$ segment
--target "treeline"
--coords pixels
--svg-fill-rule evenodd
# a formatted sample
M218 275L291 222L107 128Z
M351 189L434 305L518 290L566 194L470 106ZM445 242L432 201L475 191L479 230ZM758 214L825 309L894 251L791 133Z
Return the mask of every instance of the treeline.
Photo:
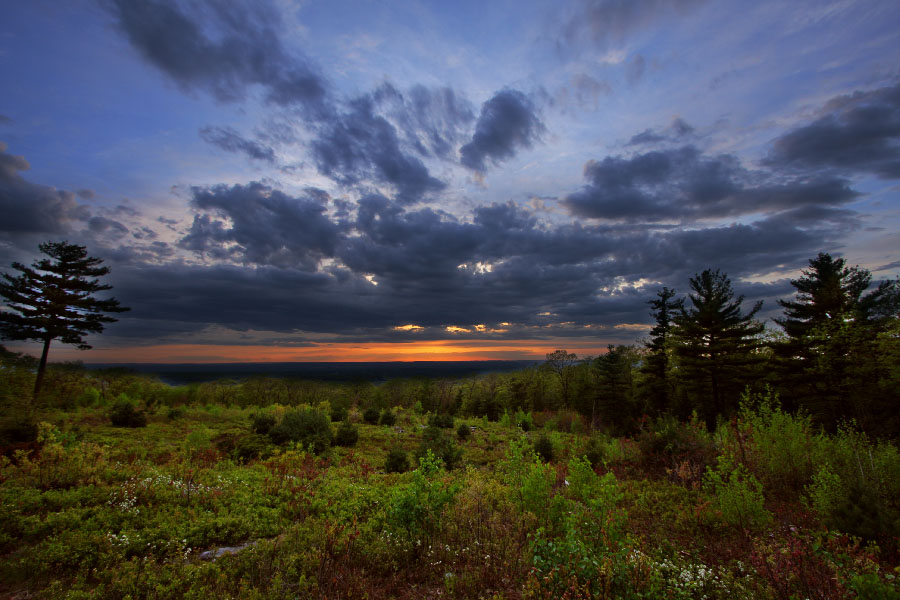
M172 387L151 379L123 371L88 371L76 365L53 365L38 404L60 408L111 404L125 397L145 410L184 405L291 406L328 404L331 408L387 409L398 406L424 412L514 420L526 427L535 422L574 432L593 430L616 435L632 435L657 418L699 419L711 430L737 413L744 392L773 391L786 411L803 411L829 432L848 422L874 436L896 438L900 432L900 413L897 409L900 370L900 285L894 280L871 286L871 274L865 269L847 266L843 259L820 253L792 284L796 290L795 297L778 301L784 312L769 330L756 317L762 303L744 307L744 296L736 296L726 274L710 269L690 278L688 296L680 298L675 290L663 288L648 303L655 322L647 340L640 345L612 345L599 357L579 357L562 349L547 355L544 364L510 373L496 373L461 379L410 378L393 380L377 385L370 382L334 383L264 377ZM25 403L34 380L33 359L5 351L0 372L0 401L7 407ZM32 411L24 404L18 414Z

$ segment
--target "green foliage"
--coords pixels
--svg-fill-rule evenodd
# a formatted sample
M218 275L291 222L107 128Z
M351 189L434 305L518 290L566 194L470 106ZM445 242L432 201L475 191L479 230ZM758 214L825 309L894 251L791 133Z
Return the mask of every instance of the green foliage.
M553 462L555 455L554 446L552 441L546 432L542 432L535 441L534 444L534 450L543 462Z
M457 447L452 438L440 428L432 425L424 430L422 434L422 440L416 452L416 457L419 461L426 456L429 452L441 460L448 470L452 470L458 465L462 455L462 449Z
M445 482L444 477L445 473L442 461L428 450L420 459L418 468L412 474L412 481L395 492L387 514L387 522L390 527L404 538L407 545L417 555L424 549L428 548L440 528L442 513L447 505L452 502L459 490L459 484Z
M736 464L733 458L728 455L721 455L715 469L708 467L703 479L704 488L716 520L730 526L738 527L745 531L757 531L772 523L772 514L765 509L761 483L742 465Z
M407 471L409 468L409 461L407 453L399 446L394 446L390 448L386 457L384 468L387 473L401 473Z
M116 400L109 413L109 418L113 426L122 427L137 428L146 427L147 423L147 418L145 413L137 409L132 401L123 392Z
M76 404L81 407L90 407L97 406L100 402L101 395L99 390L93 387L87 387L79 396L76 401Z
M252 417L251 429L255 434L266 435L275 427L278 421L275 415L270 413L255 413Z
M237 441L231 454L234 459L240 463L246 463L252 460L268 458L272 452L272 446L270 440L267 436L258 434L251 434L242 437Z
M322 453L330 447L332 440L332 431L329 417L323 413L310 408L298 410L293 410L285 413L280 422L269 431L268 435L275 444L282 445L289 443L299 444L304 448L309 448L317 454Z
M363 415L363 419L365 423L372 425L377 425L380 417L380 413L378 409L374 407L369 407L364 411Z
M454 419L452 415L444 413L439 413L429 416L428 425L432 427L447 429L453 428L454 424Z
M379 421L378 421L380 425L389 426L393 426L396 422L396 416L390 409L386 409L380 413Z
M356 446L359 436L358 428L349 421L343 421L337 429L334 439L334 443L336 446L349 447Z
M0 421L0 443L5 444L23 443L32 442L37 439L38 431L38 425L30 415L25 414L23 415L9 416Z
M465 441L469 438L471 434L471 430L469 426L464 423L460 423L457 429L457 436L461 441Z
M346 402L339 400L334 400L330 406L330 418L332 422L342 422L347 420L349 412L348 407Z

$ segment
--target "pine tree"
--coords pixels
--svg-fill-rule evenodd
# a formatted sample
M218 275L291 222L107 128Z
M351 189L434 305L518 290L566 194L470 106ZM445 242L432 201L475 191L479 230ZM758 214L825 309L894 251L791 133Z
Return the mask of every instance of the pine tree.
M758 301L746 315L741 312L742 296L735 298L728 276L717 270L708 269L690 279L690 286L693 291L689 296L692 306L679 312L675 318L675 326L672 333L674 351L678 361L679 376L695 393L695 399L709 430L714 429L717 416L726 416L735 410L741 392L752 377L752 366L758 362L759 335L764 329L763 324L753 319L763 304Z
M683 308L684 299L672 300L677 292L673 289L665 287L657 293L657 298L648 302L653 310L652 314L656 321L656 325L650 330L650 339L645 345L649 352L642 370L646 377L646 390L649 402L656 413L666 413L670 407L669 354L669 340L675 317Z
M878 359L876 347L879 337L897 316L900 299L900 287L895 280L882 282L874 289L865 294L871 283L871 272L858 266L848 267L844 258L834 258L826 253L819 253L802 272L802 277L790 281L797 291L794 300L779 300L786 316L774 319L784 330L786 338L772 346L779 360L780 379L783 383L782 397L791 405L802 405L813 413L820 422L833 430L841 420L854 418L868 429L876 428L892 413L895 395L892 391L885 394L881 380L889 365Z
M109 274L109 268L99 266L103 260L88 256L85 247L61 241L39 244L40 251L48 256L33 263L31 267L15 262L10 266L21 273L18 277L3 272L0 284L0 293L10 311L0 311L0 338L11 340L34 340L44 343L36 377L33 398L37 400L46 367L51 340L58 339L65 344L76 344L79 349L90 349L83 336L102 332L106 324L117 320L102 313L128 311L113 298L103 300L92 297L94 293L111 289L109 285L100 284L97 278Z

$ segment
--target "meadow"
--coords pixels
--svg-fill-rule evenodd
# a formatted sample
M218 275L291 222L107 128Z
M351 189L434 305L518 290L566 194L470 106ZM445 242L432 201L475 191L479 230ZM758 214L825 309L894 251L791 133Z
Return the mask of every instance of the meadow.
M710 433L699 419L647 418L628 436L614 436L571 409L513 410L503 407L480 417L472 406L478 391L501 397L518 375L346 384L259 378L173 387L134 373L59 367L48 372L45 395L36 407L23 402L34 374L9 362L0 371L3 396L3 455L0 459L0 595L13 598L482 598L486 599L541 598L899 598L900 454L892 442L871 438L849 424L827 434L803 414L784 413L774 392L745 393L738 413Z

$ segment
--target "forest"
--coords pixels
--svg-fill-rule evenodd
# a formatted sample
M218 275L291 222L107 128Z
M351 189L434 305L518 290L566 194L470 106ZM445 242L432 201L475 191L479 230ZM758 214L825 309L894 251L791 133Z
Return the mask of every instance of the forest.
M725 274L711 268L690 279L686 296L664 287L646 304L655 324L642 344L613 346L596 358L556 350L535 368L455 379L420 378L340 383L263 377L172 386L122 369L90 370L78 364L50 364L44 373L32 357L4 350L0 370L0 596L28 598L711 598L900 598L900 470L898 398L900 375L900 283L873 283L870 272L820 253L794 281L795 295L779 302L782 312L768 328L757 317L761 304L746 306Z

